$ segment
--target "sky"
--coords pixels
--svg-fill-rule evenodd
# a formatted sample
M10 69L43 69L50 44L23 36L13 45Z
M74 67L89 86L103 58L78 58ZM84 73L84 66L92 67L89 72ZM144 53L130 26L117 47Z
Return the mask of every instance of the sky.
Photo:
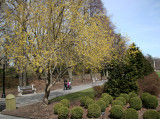
M140 49L144 55L150 54L153 57L159 57L160 59L160 0L102 0L103 4L107 11L107 16L110 16L112 23L115 24L116 28L116 32L120 33L124 36L126 36L128 35L130 39L130 43L134 42Z

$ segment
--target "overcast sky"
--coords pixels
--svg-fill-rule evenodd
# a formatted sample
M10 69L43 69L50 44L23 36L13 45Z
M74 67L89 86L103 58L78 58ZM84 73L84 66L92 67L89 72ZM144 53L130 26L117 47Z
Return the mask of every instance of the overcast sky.
M111 16L111 20L116 26L116 31L121 33L125 35L126 33L130 38L130 42L134 42L140 49L143 53L144 55L149 54L153 57L159 57L160 59L160 0L102 0L103 3L105 8L107 9L107 15L110 16Z

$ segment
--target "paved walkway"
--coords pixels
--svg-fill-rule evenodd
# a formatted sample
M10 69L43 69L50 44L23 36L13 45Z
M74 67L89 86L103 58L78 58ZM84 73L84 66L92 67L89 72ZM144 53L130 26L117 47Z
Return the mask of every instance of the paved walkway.
M60 96L65 95L71 93L72 93L86 89L91 88L91 87L104 84L105 81L106 83L106 80L101 80L103 81L97 81L93 83L85 84L78 86L74 86L73 85L72 90L65 90L65 91L62 89L55 90L50 92L50 94L49 99L50 99ZM19 107L29 105L34 104L38 102L42 102L44 94L45 93L39 93L37 94L31 94L25 95L21 97L16 97L16 106ZM0 119L23 119L25 118L21 118L9 116L0 114ZM5 101L4 99L0 99L0 108L6 109L5 108ZM0 110L1 112L2 110L2 109Z

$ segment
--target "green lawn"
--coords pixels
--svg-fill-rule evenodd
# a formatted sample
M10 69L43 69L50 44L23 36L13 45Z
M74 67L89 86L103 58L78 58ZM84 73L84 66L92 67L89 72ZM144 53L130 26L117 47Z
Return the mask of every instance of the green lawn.
M160 79L160 72L156 72L159 77Z
M79 100L82 98L80 97L86 96L93 97L94 96L94 92L93 88L91 88L81 91L75 93L69 94L62 96L51 99L50 101L59 101L63 99L67 99L71 101L75 100Z

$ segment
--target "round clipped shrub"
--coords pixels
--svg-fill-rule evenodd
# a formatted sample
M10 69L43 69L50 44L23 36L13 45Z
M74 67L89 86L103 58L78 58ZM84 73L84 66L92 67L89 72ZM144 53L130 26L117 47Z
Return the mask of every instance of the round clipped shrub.
M148 95L148 97L147 95L143 101L144 106L149 109L155 109L158 105L158 101L157 97L152 95Z
M54 114L58 114L58 109L62 107L64 107L64 105L60 103L58 103L54 105Z
M121 93L119 97L122 97L126 99L126 102L130 101L129 100L129 95L124 93Z
M119 100L123 102L124 106L126 103L126 99L123 97L118 97L114 100Z
M139 116L136 110L132 108L127 108L129 109L126 109L125 113L124 111L123 119L139 119Z
M112 106L117 105L119 105L123 107L124 105L124 103L120 100L113 100L112 102Z
M89 98L89 99L86 100L85 104L85 108L88 108L88 106L94 103L94 100Z
M144 119L160 119L160 113L154 110L149 110L145 112L144 111L143 118Z
M58 109L58 119L66 119L68 117L69 113L69 108L65 107L62 107Z
M130 92L129 95L129 99L134 98L132 97L137 97L137 94L134 92Z
M106 99L104 100L108 100L110 105L113 100L113 97L110 95L108 94L101 97Z
M96 105L97 104L100 106L101 110L101 112L105 112L106 108L106 105L104 101L100 99L101 100L96 101Z
M82 108L83 107L76 106L78 107L73 107L71 111L71 118L74 119L82 119L83 115L83 111L84 112Z
M115 105L111 107L110 113L110 117L118 119L122 118L124 111L123 107L119 105Z
M66 107L69 107L70 103L68 99L63 99L59 102L62 104Z
M88 112L87 116L90 118L96 118L100 117L101 113L101 110L99 105L95 104L91 104L91 106L90 104L88 108Z
M101 95L101 99L102 98L109 95L108 93L104 93Z
M143 100L145 100L147 96L151 95L148 93L142 93L140 97L143 103Z
M105 102L105 106L108 107L109 106L109 102L108 98L104 97L99 99L102 100Z
M134 97L130 99L130 107L135 109L138 110L142 108L142 102L140 98L138 97Z
M81 106L85 106L85 104L86 100L90 97L86 96L83 96L80 100Z

